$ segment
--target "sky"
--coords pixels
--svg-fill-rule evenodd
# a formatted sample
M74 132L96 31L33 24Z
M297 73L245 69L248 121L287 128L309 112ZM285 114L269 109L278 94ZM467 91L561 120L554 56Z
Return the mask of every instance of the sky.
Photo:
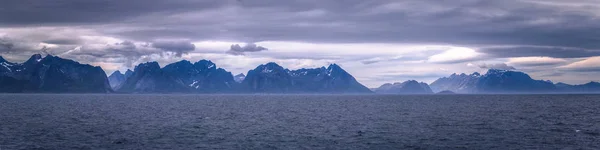
M109 74L117 70L133 69L137 64L150 61L158 61L162 66L184 59L192 61L207 59L234 74L242 73L268 62L275 62L289 69L310 68L325 66L332 63L338 64L368 87L377 87L381 84L414 80L430 83L438 78L455 73L485 72L491 68L523 71L538 79L577 84L600 80L600 0L369 0L132 0L1 0L0 5L0 53L5 59L16 62L23 62L33 54L49 54L101 67Z

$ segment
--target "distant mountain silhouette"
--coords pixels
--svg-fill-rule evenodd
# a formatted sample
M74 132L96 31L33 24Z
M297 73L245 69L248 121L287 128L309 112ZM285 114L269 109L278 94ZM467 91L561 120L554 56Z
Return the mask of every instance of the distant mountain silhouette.
M589 83L578 85L572 85L563 83L559 83L555 84L559 92L566 93L600 93L600 83L596 82L589 82Z
M444 77L437 80L430 85L435 92L447 90L459 93L547 93L558 92L557 88L551 81L535 80L528 75L522 72L505 70L491 69L486 74L482 75L478 73L474 73L470 75L462 74L458 75L454 74L449 77Z
M115 90L119 88L120 88L121 84L126 81L126 79L130 77L133 73L134 72L128 69L125 74L124 74L119 71L118 70L112 73L108 78L110 84L112 89Z
M8 62L4 58L0 58L0 85L2 85L0 92L17 92L40 93L106 93L112 91L109 84L105 73L101 68L83 64L71 60L49 55L43 57L39 54L34 54L27 61L21 64Z
M395 83L391 84L389 83L385 84L374 90L374 92L384 94L433 94L433 92L429 86L428 84L422 82L420 83L414 80L410 80L400 83Z
M441 95L446 94L456 94L456 93L451 91L445 90L446 91L442 91L435 93L438 94L443 94Z

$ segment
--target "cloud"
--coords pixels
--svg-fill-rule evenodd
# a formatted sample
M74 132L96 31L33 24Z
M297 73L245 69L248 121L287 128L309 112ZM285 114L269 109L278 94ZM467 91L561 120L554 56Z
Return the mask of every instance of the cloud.
M187 54L187 53L192 51L195 50L195 45L188 41L158 41L153 43L152 42L152 47L164 50L165 51L175 52L178 57L181 57L182 54Z
M426 67L447 69L454 72L472 72L479 67L465 67L463 63L482 60L493 62L506 62L508 66L515 66L520 69L545 70L580 59L600 56L600 11L600 6L594 0L504 0L500 1L478 0L405 0L401 1L383 0L366 2L362 0L331 1L315 0L292 1L270 0L170 0L122 0L83 1L79 0L39 1L34 5L22 0L2 0L0 4L0 53L12 59L25 59L32 53L42 52L56 54L82 62L101 62L126 66L143 61L159 60L163 62L187 58L221 59L233 68L244 70L264 61L282 60L291 61L304 61L308 59L319 62L333 61L346 64L362 79L377 73L376 69L421 68ZM584 63L563 68L590 68L594 63ZM246 49L239 41L249 41L256 45L251 50ZM258 47L268 48L272 51L258 50L261 55L250 55L252 51L257 51ZM246 61L232 61L237 59L252 60L253 64L249 66ZM104 12L103 8L112 8ZM534 57L548 57L540 59Z
M541 57L564 58L577 58L595 56L600 56L600 46L597 50L581 48L573 47L565 47L543 46L494 46L490 47L480 48L479 52L485 53L491 56L496 58L519 57Z
M542 66L557 65L565 63L567 63L567 60L559 58L545 57L517 57L515 58L509 58L508 62L507 63L512 65L525 66Z
M50 39L42 41L44 43L50 44L67 45L72 45L81 44L82 41L79 39L73 39L63 38L60 38L56 39Z
M44 48L45 45L43 45L39 43L33 43L23 39L17 39L6 36L0 36L0 53L7 53L14 54L25 53L29 54L33 51L39 51Z
M458 63L481 59L481 58L483 54L479 53L472 49L464 47L453 47L443 52L429 57L428 62L435 63L450 63L450 64L454 63Z
M366 65L371 64L377 63L381 61L384 61L384 59L380 57L376 57L374 58L366 59L361 61L361 63Z
M484 64L479 64L478 67L482 69L492 69L509 70L516 70L516 68L512 66L510 66L504 63L493 64L489 64L483 63Z
M556 72L552 73L544 74L540 75L540 77L558 77L563 76L566 74L562 72Z
M586 59L569 64L558 67L557 68L561 70L571 71L582 72L596 72L600 71L600 57L591 57Z
M231 45L230 49L226 52L233 55L243 55L247 52L256 52L269 50L267 48L260 46L257 45L253 43L249 43L243 46L243 47L238 44Z
M5 38L0 37L0 52L8 52L13 50L11 49L15 46L14 45L12 42Z

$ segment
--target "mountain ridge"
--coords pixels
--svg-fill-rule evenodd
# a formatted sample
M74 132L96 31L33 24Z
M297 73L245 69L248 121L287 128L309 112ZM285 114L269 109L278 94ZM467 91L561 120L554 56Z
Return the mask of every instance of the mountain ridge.
M201 60L194 62L183 60L169 64L161 68L157 61L137 64L133 70L128 70L123 73L117 70L108 76L101 67L83 64L73 60L61 58L57 56L35 54L23 63L12 63L0 55L0 92L27 93L109 93L113 92L122 93L285 93L372 93L397 94L431 94L446 91L465 94L525 93L600 93L600 83L596 82L574 85L534 79L526 73L512 70L489 69L484 75L477 72L470 74L453 74L447 77L442 77L428 85L414 80L410 80L400 83L389 83L376 88L370 89L361 84L349 73L337 64L313 68L303 68L295 70L291 70L272 62L260 65L244 74L234 75L230 72L218 66L210 60Z

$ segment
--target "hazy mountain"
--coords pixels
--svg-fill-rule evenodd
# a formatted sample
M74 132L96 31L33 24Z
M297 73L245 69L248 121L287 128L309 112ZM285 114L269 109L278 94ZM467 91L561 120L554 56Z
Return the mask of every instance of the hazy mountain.
M540 93L555 92L556 88L552 82L532 79L528 74L521 72L504 70L490 69L486 74L480 77L476 85L478 93Z
M600 83L596 82L589 82L589 83L578 85L572 85L563 83L559 83L555 84L559 92L574 93L600 93Z
M0 92L33 92L68 93L104 93L112 91L108 82L105 72L99 67L83 64L70 60L54 56L48 55L42 58L40 54L32 55L29 60L21 64L8 62L2 58L0 62L1 67L0 72L1 79L0 84L4 87L11 87L9 88L2 88Z
M284 68L275 63L271 62L260 66L248 72L246 77L242 83L242 89L249 92L266 93L370 93L371 91L361 84L357 82L355 78L348 73L339 66L335 64L329 65L326 69L325 67L308 69L290 70Z
M132 71L128 69L125 74L122 73L118 70L112 73L108 78L109 82L111 86L111 88L115 90L119 88L122 83L126 81L127 78L131 76L133 72Z
M543 93L556 92L557 90L556 86L551 81L534 80L528 75L522 72L505 70L491 69L485 74L481 75L478 73L474 73L470 75L463 74L459 75L454 74L449 77L444 77L437 80L430 85L435 92L447 90L459 93Z
M477 91L476 87L475 87L481 75L479 73L475 72L475 73L469 75L465 74L464 73L459 75L455 74L450 75L452 76L447 77L443 77L437 80L430 84L431 89L435 92L438 92L448 90L458 93L474 93Z
M247 77L242 73L239 74L234 76L234 80L239 83L240 83Z
M433 92L429 86L428 84L421 82L420 83L414 80L411 80L400 83L392 83L394 84L387 83L374 90L374 92L384 94L433 94Z
M133 73L133 71L129 69L124 73L125 79L126 79L132 75Z
M447 91L441 91L435 94L447 94L445 95L452 94L456 94L456 93L451 91L445 90Z

